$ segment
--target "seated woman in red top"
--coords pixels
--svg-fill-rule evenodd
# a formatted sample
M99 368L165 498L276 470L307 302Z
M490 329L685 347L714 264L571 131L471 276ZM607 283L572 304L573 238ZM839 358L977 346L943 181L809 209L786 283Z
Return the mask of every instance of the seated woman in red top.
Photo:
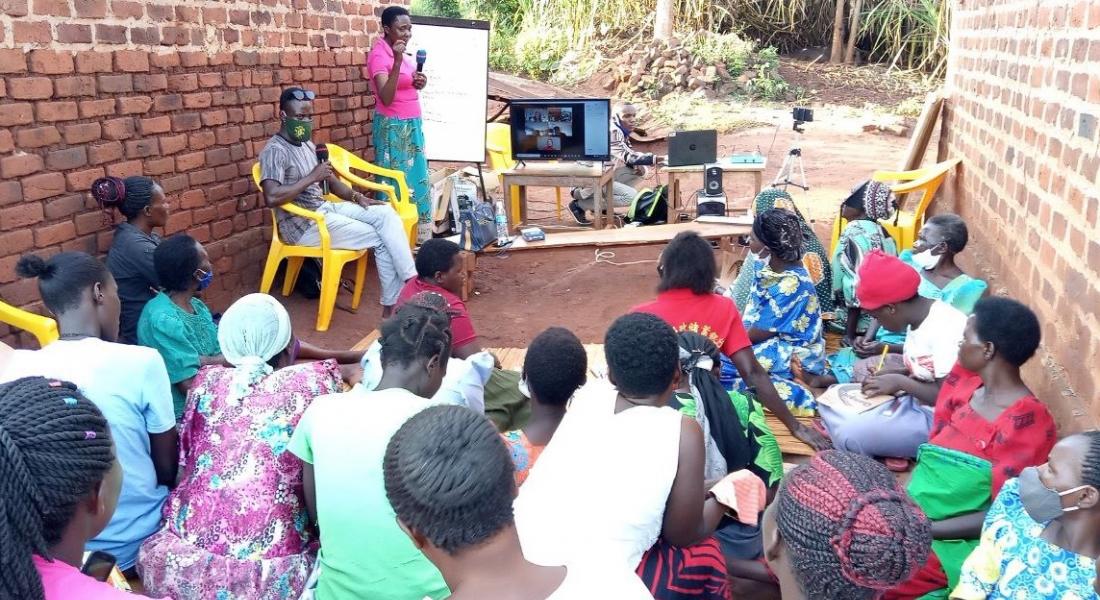
M438 294L446 300L451 319L452 345L452 358L465 359L483 350L465 304L460 297L466 274L462 267L461 248L453 242L443 239L431 239L420 245L415 258L417 276L405 283L399 295L395 308L399 307L420 293L427 292ZM519 391L520 373L512 371L501 370L498 365L485 385L485 413L502 433L523 428L531 417L530 401Z
M992 297L979 301L967 323L956 366L945 379L937 398L930 441L918 451L918 461L908 487L910 495L932 521L933 550L926 565L905 583L888 593L885 598L913 598L942 589L942 597L957 584L963 561L978 544L986 512L1005 481L1017 476L1025 467L1044 464L1056 440L1056 425L1046 406L1034 396L1021 379L1020 367L1034 355L1040 340L1040 325L1033 311L1012 299Z
M632 312L645 312L659 316L679 331L691 331L709 338L730 359L749 388L754 390L760 403L779 418L795 437L817 450L828 448L830 443L823 435L797 421L777 392L768 373L756 359L751 342L742 322L742 317L731 299L713 292L717 274L717 265L710 244L694 232L682 232L675 237L661 254L658 266L660 281L657 300L633 307Z

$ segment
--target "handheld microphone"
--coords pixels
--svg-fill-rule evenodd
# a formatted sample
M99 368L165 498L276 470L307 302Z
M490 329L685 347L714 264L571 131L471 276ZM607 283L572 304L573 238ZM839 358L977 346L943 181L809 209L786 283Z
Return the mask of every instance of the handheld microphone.
M319 163L323 163L329 161L329 152L326 145L318 145L315 150L317 159ZM323 195L327 195L329 192L327 179L320 182Z
M426 61L427 54L425 49L419 49L416 54L417 70L418 73L422 73L424 65Z

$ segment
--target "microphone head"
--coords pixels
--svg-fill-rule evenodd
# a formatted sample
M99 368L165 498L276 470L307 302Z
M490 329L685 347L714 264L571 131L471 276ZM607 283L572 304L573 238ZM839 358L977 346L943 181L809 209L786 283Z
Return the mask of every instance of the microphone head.
M326 145L320 145L316 147L316 156L319 162L323 162L328 161L329 157L329 152Z
M426 50L422 48L417 51L416 56L417 63L422 64L426 62L426 58L427 54Z

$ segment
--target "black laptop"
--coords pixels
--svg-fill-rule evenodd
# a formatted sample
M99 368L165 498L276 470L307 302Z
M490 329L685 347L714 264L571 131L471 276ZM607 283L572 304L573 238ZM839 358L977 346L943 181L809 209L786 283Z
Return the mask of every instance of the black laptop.
M673 132L669 137L668 166L673 167L677 166L702 165L716 162L717 156L717 130L702 130L700 131L685 131Z

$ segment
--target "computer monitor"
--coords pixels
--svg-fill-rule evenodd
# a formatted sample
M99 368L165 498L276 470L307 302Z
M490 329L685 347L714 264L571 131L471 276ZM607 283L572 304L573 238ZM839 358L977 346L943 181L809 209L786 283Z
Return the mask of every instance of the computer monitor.
M512 155L516 161L546 160L610 161L610 101L606 99L526 99L511 101L510 106L510 120Z

